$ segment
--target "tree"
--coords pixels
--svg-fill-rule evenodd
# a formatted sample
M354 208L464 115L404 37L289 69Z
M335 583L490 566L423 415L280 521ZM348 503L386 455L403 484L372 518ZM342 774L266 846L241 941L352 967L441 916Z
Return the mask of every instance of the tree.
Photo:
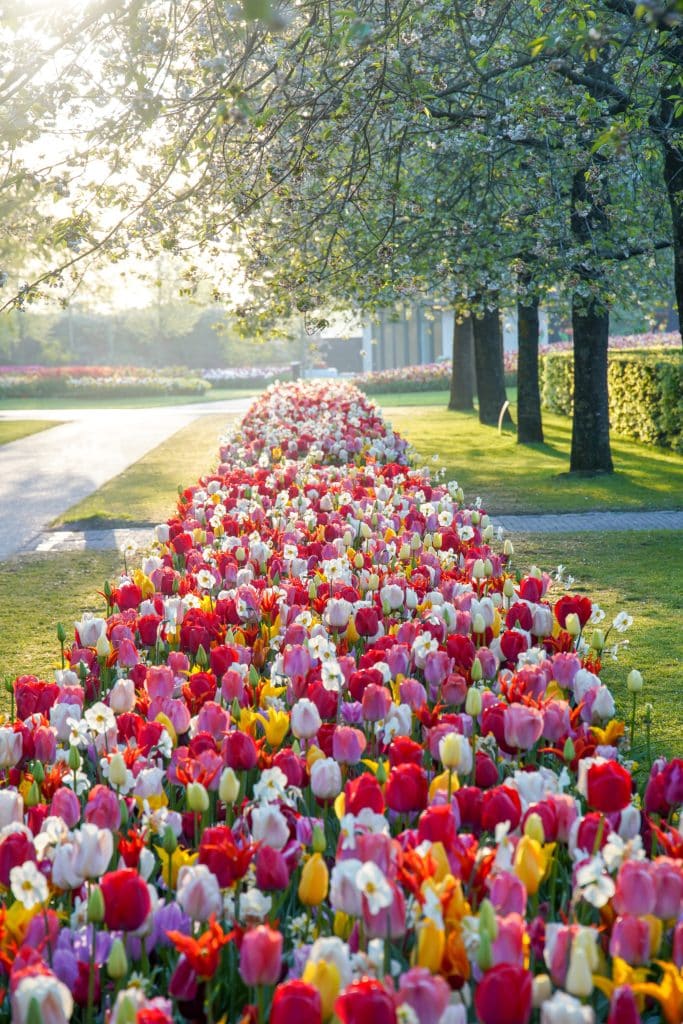
M251 291L241 310L246 317L279 316L332 301L377 305L429 290L464 315L522 297L530 307L552 285L559 284L574 295L576 346L587 353L603 334L620 262L645 258L670 241L671 223L661 224L661 169L657 189L651 189L652 134L640 115L627 123L623 94L641 75L639 60L655 61L640 30L621 36L624 20L637 15L605 0L597 39L587 3L420 2L361 0L352 8L306 0L296 7L273 7L267 24L236 16L211 0L190 0L170 18L168 4L126 2L106 24L106 36L94 34L101 75L79 95L79 117L96 125L97 153L113 171L105 183L77 185L75 174L69 239L80 250L61 264L62 272L98 252L114 258L136 246L156 245L189 256L198 248L220 263L228 244L237 246ZM571 469L610 469L608 440L595 454L593 422L577 416ZM102 208L116 201L124 212L113 228L103 226ZM584 393L586 360L578 358L576 391ZM600 388L598 419L606 425L606 389ZM606 358L603 342L596 350L602 369ZM628 137L626 155L617 142ZM111 95L122 95L112 112Z

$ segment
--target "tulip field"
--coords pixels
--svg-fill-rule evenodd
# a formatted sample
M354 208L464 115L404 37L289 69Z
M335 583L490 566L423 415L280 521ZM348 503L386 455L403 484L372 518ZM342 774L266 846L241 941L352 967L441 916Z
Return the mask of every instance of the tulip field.
M601 659L617 650L630 616L620 613L609 623L599 607L538 568L520 576L514 569L513 544L495 529L495 510L467 504L457 481L411 463L407 443L387 426L376 406L351 384L275 384L221 442L218 470L181 491L175 515L157 528L154 546L138 567L105 585L107 617L85 614L58 638L54 679L22 674L12 684L11 711L0 726L0 1024L159 1024L184 1021L212 1024L677 1024L683 1020L683 757L635 767L628 754L642 675L629 673L634 719L618 721L611 692L600 680Z

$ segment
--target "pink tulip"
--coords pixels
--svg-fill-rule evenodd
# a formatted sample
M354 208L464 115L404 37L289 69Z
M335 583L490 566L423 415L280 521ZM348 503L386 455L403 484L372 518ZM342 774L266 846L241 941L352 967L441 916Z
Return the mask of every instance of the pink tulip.
M355 764L359 762L367 744L367 740L361 731L349 726L339 726L334 730L333 741L333 758L341 764Z
M156 697L163 698L168 697L172 697L174 688L174 674L170 667L164 666L150 666L147 671L145 686L149 695L152 699Z
M497 935L492 944L493 965L500 963L511 963L521 967L524 962L524 952L525 920L519 913L511 913L504 917L498 917L497 921L498 927Z
M504 731L505 741L510 747L525 750L530 750L541 736L543 729L543 714L535 708L519 704L512 704L506 709L504 717Z
M650 928L647 920L628 914L617 918L613 926L609 947L610 955L614 957L619 957L633 966L645 964L650 960Z
M494 652L487 647L480 647L477 652L474 658L480 662L482 669L483 678L488 680L494 677L498 668L499 662Z
M642 1018L638 1010L636 998L630 985L623 985L616 988L612 994L609 1015L607 1019L607 1024L642 1024Z
M139 657L138 652L132 640L125 637L121 639L118 647L117 660L119 666L129 667L133 667L139 663Z
M230 718L229 713L218 704L212 701L207 701L200 709L197 721L197 731L207 733L215 739L221 741L230 724Z
M61 817L70 829L74 827L80 819L81 808L79 800L74 791L63 786L58 789L55 792L50 805L50 815Z
M310 654L306 647L302 645L295 645L285 648L283 656L283 673L290 678L293 683L303 682L311 667L312 663Z
M546 705L543 711L543 737L552 743L556 742L561 738L569 734L570 728L570 708L568 702L560 700L553 700Z
M396 1000L398 1004L406 1003L412 1008L421 1024L438 1024L446 1010L450 999L450 989L446 981L439 976L434 975L425 967L413 967L401 976Z
M243 676L239 672L233 669L228 669L221 678L221 693L225 701L230 704L236 699L240 704L245 693Z
M553 677L558 682L560 686L566 689L571 687L577 672L581 669L581 662L577 655L570 653L561 653L554 656L552 660Z
M667 920L678 917L682 910L683 896L683 869L680 863L668 858L659 858L651 864L651 875L653 879L656 896L654 914L661 919Z
M514 914L525 915L527 896L526 888L519 878L509 872L502 872L489 879L489 897L498 915L503 916Z
M401 703L407 704L413 711L419 711L427 702L427 694L424 686L418 680L411 678L402 680L399 687L399 692Z
M83 816L85 821L96 825L100 828L115 831L119 829L121 822L121 813L118 796L113 790L103 785L96 785L90 792Z
M392 700L391 695L385 686L370 683L363 691L362 702L362 712L364 721L375 722L385 719L392 704Z
M672 961L675 963L679 970L683 969L683 920L679 920L674 928L673 939Z
M642 915L653 914L656 898L656 890L649 863L641 861L626 860L621 866L617 875L614 907L618 914Z
M427 654L423 670L425 679L428 685L438 687L443 683L450 671L452 666L452 660L446 652L437 650Z
M274 985L279 980L282 966L282 956L283 936L281 932L264 925L246 931L243 937L240 952L239 972L245 984L249 986Z

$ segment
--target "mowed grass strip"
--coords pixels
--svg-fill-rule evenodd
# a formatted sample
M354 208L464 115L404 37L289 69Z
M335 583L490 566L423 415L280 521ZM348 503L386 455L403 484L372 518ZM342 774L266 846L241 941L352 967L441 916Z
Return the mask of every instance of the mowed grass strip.
M122 473L105 484L97 491L65 512L53 525L70 529L99 529L130 526L134 524L153 525L169 518L174 512L179 487L185 487L196 482L201 475L211 472L218 463L219 439L235 417L223 414L217 415L203 415L148 453Z
M0 679L12 679L18 675L33 674L41 678L54 679L54 667L60 667L60 647L56 633L58 623L64 623L68 639L73 637L73 624L87 611L101 615L105 613L106 603L102 593L105 581L124 571L122 556L116 551L87 551L48 555L32 554L22 555L0 564ZM3 689L0 693L0 709L6 712L9 708L9 697Z
M651 733L653 752L670 757L683 755L683 533L678 531L618 532L510 535L514 546L513 567L525 572L532 563L547 571L563 565L575 581L569 592L586 594L607 613L600 628L606 630L618 612L623 611L633 617L633 626L622 635L612 630L607 641L609 647L615 640L628 640L628 646L621 649L616 663L609 658L604 659L601 676L615 697L618 716L630 723L633 696L627 691L626 678L633 667L642 672L646 684L637 701L637 723L634 756L644 766L646 762L645 729L643 719L645 703L653 705ZM588 627L589 639L594 627Z
M8 420L6 421L0 421L0 446L4 445L31 435L51 428L58 425L58 421L34 420Z
M615 473L590 477L568 475L572 420L544 412L544 444L518 445L514 430L500 431L495 427L481 425L475 414L452 412L442 408L412 404L413 396L404 396L404 406L387 405L387 417L395 430L411 443L420 457L434 472L443 469L448 479L456 479L462 487L468 502L480 495L490 514L579 512L599 510L639 511L683 508L683 458L668 450L647 446L615 436L611 439ZM385 407L381 397L376 401Z

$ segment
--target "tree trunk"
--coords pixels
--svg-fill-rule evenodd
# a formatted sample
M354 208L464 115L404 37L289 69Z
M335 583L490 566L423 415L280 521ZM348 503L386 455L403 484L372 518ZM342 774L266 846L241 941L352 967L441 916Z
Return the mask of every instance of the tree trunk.
M609 311L595 299L590 300L574 295L572 309L572 320L574 339L574 386L573 419L570 472L613 473L613 466L610 447L607 369L607 357L609 326Z
M518 361L517 380L518 396L517 400L518 422L517 439L519 443L543 442L543 436L539 380L539 300L531 298L527 304L518 303Z
M476 378L476 385L479 407L479 421L484 424L497 425L504 405L507 400L504 377L503 342L500 311L496 309L492 311L486 311L481 318L474 318L473 325ZM505 425L514 425L510 413L507 409L502 420Z
M474 355L472 318L468 317L460 324L455 317L454 322L452 350L452 368L450 398L448 406L448 410L472 411L474 400Z
M574 293L572 297L572 313L574 368L573 420L570 465L570 472L599 473L612 473L613 467L610 446L607 369L609 324L609 312L607 306L596 296L595 291L600 284L599 272L587 270L585 262L576 267L587 284L586 294ZM588 193L585 170L577 170L574 175L572 185L571 227L574 238L587 247L594 247L597 240L608 226L607 204L609 197L605 180L603 194Z
M674 271L674 283L678 315L678 329L683 339L683 326L682 322L683 314L683 152L671 142L664 140L664 179L672 215L672 240Z

